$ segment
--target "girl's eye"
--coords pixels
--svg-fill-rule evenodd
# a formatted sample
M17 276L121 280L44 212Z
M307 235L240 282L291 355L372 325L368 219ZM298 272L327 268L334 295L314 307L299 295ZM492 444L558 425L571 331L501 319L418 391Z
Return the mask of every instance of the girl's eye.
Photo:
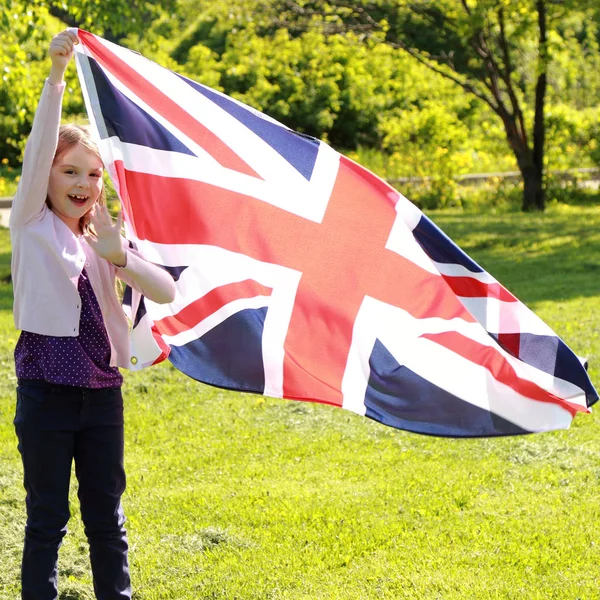
M68 170L66 170L65 173L68 174L74 174L74 170L70 169Z

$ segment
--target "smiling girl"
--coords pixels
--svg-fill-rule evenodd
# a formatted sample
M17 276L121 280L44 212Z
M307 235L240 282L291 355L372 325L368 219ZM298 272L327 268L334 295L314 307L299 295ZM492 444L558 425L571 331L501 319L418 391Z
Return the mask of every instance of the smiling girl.
M96 202L104 206L103 187L103 164L96 149L90 142L89 132L85 128L74 125L65 125L59 129L59 140L53 165L50 172L48 187L48 207L77 234L85 227L86 223L81 223L81 210L85 212L84 216L90 214L90 210Z
M58 549L67 530L71 465L74 461L82 517L89 543L95 595L100 600L131 599L127 540L120 497L126 487L123 463L123 402L121 392L122 377L118 367L130 366L128 324L115 292L115 276L157 303L170 303L175 297L175 284L168 273L129 248L121 233L121 214L114 223L105 205L103 183L104 168L98 149L86 128L72 125L59 127L64 86L63 76L78 38L68 29L53 38L49 50L52 66L42 93L24 156L23 171L10 216L15 325L21 332L14 354L18 382L15 427L24 468L27 516L22 566L22 598L28 600L55 600L58 596Z

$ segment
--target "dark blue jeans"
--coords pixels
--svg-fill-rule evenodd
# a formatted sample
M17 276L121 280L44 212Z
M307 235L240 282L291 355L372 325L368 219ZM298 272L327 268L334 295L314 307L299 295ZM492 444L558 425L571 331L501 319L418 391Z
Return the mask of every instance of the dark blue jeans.
M123 462L123 402L120 388L91 389L52 384L35 380L21 380L18 385L16 414L14 422L24 467L24 485L26 492L27 521L22 566L22 600L55 600L58 596L58 553L70 516L68 499L71 468L73 460L79 485L78 493L82 518L89 543L95 595L98 600L131 599L131 592L127 553L128 549L121 499L126 483Z

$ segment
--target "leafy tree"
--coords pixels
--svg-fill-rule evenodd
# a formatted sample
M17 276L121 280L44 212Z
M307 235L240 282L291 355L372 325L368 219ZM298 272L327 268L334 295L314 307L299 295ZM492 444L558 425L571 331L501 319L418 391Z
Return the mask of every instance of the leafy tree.
M24 143L24 136L30 129L32 117L36 107L43 78L47 72L47 67L42 61L44 57L43 47L47 47L50 38L48 33L49 15L45 8L38 11L30 10L27 2L19 0L9 0L0 10L0 63L2 69L0 84L0 159L5 163L16 165Z
M77 27L89 30L110 40L118 40L125 35L133 31L142 32L160 15L163 9L170 9L174 7L175 0L157 0L150 2L143 0L77 0L66 3L61 0L30 0L27 4L30 10L34 11L47 6L48 12L53 16L69 27Z
M287 29L270 27L255 0L227 4L232 11L224 15L221 2L205 8L202 3L195 14L191 14L189 0L181 0L175 16L163 17L141 36L133 34L121 41L156 61L222 91L265 112L295 129L327 140L340 149L349 150L364 146L392 149L391 135L384 125L393 110L411 110L424 102L437 104L440 112L449 103L460 118L467 119L476 112L473 100L457 94L454 85L386 45L375 35L366 42L353 33L328 35L316 30L290 33Z
M277 4L262 3L263 10L271 15L272 22L298 31L317 26L330 33L353 31L366 37L383 33L387 44L405 51L428 68L453 81L467 92L487 104L502 122L506 137L522 175L524 184L523 210L543 210L545 205L544 174L546 131L546 104L549 73L555 48L566 39L574 40L563 27L564 20L575 13L592 27L595 3L591 0L439 0L433 2L426 0L330 0L323 2L308 0L280 0ZM592 43L598 31L597 22L588 40ZM585 47L586 40L578 40Z
M324 139L385 177L425 176L427 185L412 190L412 199L427 207L456 204L462 200L453 178L465 172L515 170L518 154L522 163L533 162L536 116L535 103L540 63L534 0L442 0L435 2L396 0L334 0L315 2L304 0L161 0L154 2L115 0L81 0L68 4L52 0L6 0L0 11L0 64L5 65L0 82L0 158L17 165L47 68L46 50L50 36L66 26L80 26L136 50L166 67L234 96L296 129ZM600 83L600 9L569 1L551 5L548 16L546 87L540 164L566 169L589 157L597 162ZM503 66L498 10L504 9L504 33L513 67L508 79L514 95L500 74L493 80L490 61ZM84 111L74 68L68 72L64 115L79 114ZM487 62L474 48L481 40L468 37L477 24L482 30L492 56ZM478 93L460 93L460 84ZM497 118L503 106L506 118Z
M231 36L219 64L221 72L220 85L227 93L266 112L294 129L328 141L339 148L352 149L359 144L375 145L381 141L383 134L379 128L381 113L385 114L402 96L393 92L399 81L389 73L397 74L400 66L393 58L390 49L379 45L361 45L353 34L326 36L313 30L295 38L282 28L269 37L259 37L250 28Z

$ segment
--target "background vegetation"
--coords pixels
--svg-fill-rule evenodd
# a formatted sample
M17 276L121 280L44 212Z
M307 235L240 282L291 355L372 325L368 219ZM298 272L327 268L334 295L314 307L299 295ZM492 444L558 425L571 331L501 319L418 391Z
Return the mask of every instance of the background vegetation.
M9 180L14 177L48 65L45 55L49 38L66 25L80 26L136 50L166 66L250 104L299 131L319 137L387 179L427 177L426 183L401 182L402 191L423 207L495 205L498 209L520 203L520 184L493 181L487 189L459 187L455 178L463 174L518 170L503 124L488 104L389 42L389 30L400 28L400 17L420 2L306 2L250 0L198 2L194 0L163 0L153 3L124 0L78 0L74 2L8 0L0 11L0 65L4 65L0 88L0 193L10 193ZM547 53L546 136L544 164L547 171L600 165L600 10L595 2L569 0L551 4ZM534 37L535 1L515 0L468 2L446 0L438 4L449 18L463 6L504 6L511 18L515 93L521 98L528 128L533 118L533 106L526 101L536 83L538 53ZM478 76L477 66L457 52L469 37L462 28L455 35L455 46L444 47L443 29L412 23L422 38L409 40L428 48L428 57L435 57L435 42L439 56L455 55L473 77ZM367 10L377 17L378 27L368 31L356 25L344 27L344 6ZM70 71L64 112L74 117L84 111L74 69ZM573 198L557 179L547 178L549 202ZM585 192L574 195L592 202L598 197Z

